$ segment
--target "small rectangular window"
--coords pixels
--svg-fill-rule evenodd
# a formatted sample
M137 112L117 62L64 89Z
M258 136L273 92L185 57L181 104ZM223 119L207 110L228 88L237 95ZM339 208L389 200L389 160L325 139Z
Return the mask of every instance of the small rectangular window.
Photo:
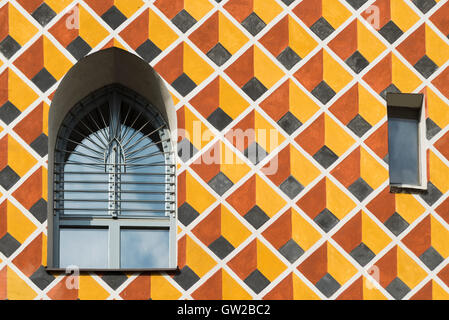
M405 94L387 93L388 119L388 140L390 185L395 187L406 188L425 189L427 185L426 168L426 161L425 151L423 147L423 141L425 129L425 114L423 106L423 94Z

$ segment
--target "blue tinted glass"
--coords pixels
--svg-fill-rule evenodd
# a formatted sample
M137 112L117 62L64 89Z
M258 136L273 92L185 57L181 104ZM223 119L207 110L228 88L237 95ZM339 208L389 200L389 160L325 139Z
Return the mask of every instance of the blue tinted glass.
M60 267L63 268L73 265L82 268L108 268L108 229L99 229L61 228L60 231Z
M120 237L121 246L120 250L121 254L121 268L167 268L169 264L169 233L168 229L122 229Z
M419 127L417 119L411 119L391 117L388 121L389 143L389 159L390 183L395 184L402 184L419 185L419 172L418 129Z

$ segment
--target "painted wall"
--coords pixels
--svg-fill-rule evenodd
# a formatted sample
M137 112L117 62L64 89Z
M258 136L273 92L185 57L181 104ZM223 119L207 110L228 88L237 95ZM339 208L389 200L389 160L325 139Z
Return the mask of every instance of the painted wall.
M0 197L0 299L300 299L444 299L449 297L449 189L449 40L449 3L445 0L148 0L1 0L0 5ZM47 116L53 95L64 74L86 54L113 46L119 47L141 56L163 77L172 95L178 115L178 126L191 134L180 144L191 145L195 156L179 158L179 274L140 275L136 274L89 274L81 276L78 290L69 290L64 274L46 274ZM385 92L424 92L426 100L427 128L426 142L429 183L427 194L417 195L389 193ZM240 160L208 165L203 162L211 150ZM230 129L254 130L242 146L231 137ZM255 149L259 157L250 156ZM264 139L263 132L273 139Z

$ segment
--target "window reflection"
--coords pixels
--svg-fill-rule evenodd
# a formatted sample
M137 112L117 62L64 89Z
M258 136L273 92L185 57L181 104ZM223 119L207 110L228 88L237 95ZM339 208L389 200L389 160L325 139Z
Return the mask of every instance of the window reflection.
M92 229L70 228L60 228L60 267L65 268L72 265L78 266L80 268L108 268L108 229L90 228Z
M415 185L419 184L419 174L418 165L419 161L418 140L418 128L419 126L418 119L391 117L388 122L389 142L389 155L390 177L390 182L393 184L404 184Z
M169 263L169 233L168 229L122 229L120 237L121 249L121 268L161 268L166 267Z

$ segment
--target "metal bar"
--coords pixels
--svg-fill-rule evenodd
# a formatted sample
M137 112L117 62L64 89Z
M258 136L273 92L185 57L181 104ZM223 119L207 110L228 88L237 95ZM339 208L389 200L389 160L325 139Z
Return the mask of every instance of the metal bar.
M102 120L105 127L106 129L108 126L106 123L102 113L99 109L100 108L96 108L96 112L100 114ZM110 142L109 140L108 142Z
M145 145L139 149L136 150L132 152L127 154L128 158L129 157L133 155L154 145L155 145L169 141L171 140L169 139L164 139L166 140L161 140L156 142L152 142Z
M105 148L105 146L101 146L98 144L88 136L87 136L76 129L74 128L72 129L65 125L64 126L69 129L70 129L82 137L88 140L97 146L100 150L104 150Z
M101 155L104 156L104 153L101 152L93 149L89 147L82 143L77 142L73 140L67 138L61 137L61 139L62 139L69 142L73 143L82 147L96 153Z
M65 164L84 165L100 166L102 167L105 165L118 165L125 166L144 167L148 167L155 166L153 167L164 166L175 166L175 164L160 164L156 163L142 164L113 164L109 163L103 164L92 163L72 162L55 162L55 164Z
M127 173L121 172L121 175L133 175L152 176L175 176L175 174L173 173L167 174L169 173L149 173L129 172L125 172ZM101 175L105 175L110 173L104 172L90 172L70 171L66 171L62 172L58 171L55 171L56 174L78 174L82 175L84 174L89 175L87 174Z
M105 200L99 199L100 200L94 199L96 200L90 199L54 199L55 202L98 202L102 203L105 202L109 202L109 200ZM175 203L175 201L170 201L144 200L116 200L114 201L120 202L139 203Z
M151 121L152 120L148 120L142 127L137 130L135 130L135 132L133 134L123 146L123 149L126 150L126 147L135 136L142 131L142 129L146 127Z
M66 193L64 192L71 193L107 193L110 191L106 190L58 190L53 191L56 193ZM122 189L121 193L138 194L151 194L156 195L171 194L175 194L175 192L159 191L161 192L155 191L123 191Z
M82 273L101 272L118 272L139 273L153 273L153 272L157 273L164 272L172 274L180 270L178 269L180 268L175 267L171 268L80 268L78 271ZM67 272L67 269L61 268L46 267L45 270L49 272L62 273L62 274Z
M98 160L102 162L104 162L104 159L102 158L97 157L89 155L82 153L79 152L74 150L72 151L58 149L54 149L59 152L63 152L69 154L74 154L79 155L85 157L87 157Z
M128 152L130 150L141 141L146 138L149 137L154 134L158 131L165 127L165 124L163 125L157 129L146 135L145 135L142 137L136 142L131 146L125 149L125 152Z
M126 126L126 122L128 118L128 116L131 110L132 109L128 107L128 110L124 120L121 127L120 134L120 141L122 141L123 137L123 132L124 130L122 129L128 127Z
M56 208L53 210L62 211L106 211L110 212L111 211L115 211L115 209L105 209L85 208ZM162 213L169 212L173 212L176 210L153 210L135 209L121 209L122 212L158 212Z
M107 149L107 145L103 142L101 138L97 133L98 132L93 132L92 129L85 124L82 120L82 119L78 122L80 123L87 128L91 135L92 134L93 134L103 146L104 149ZM86 135L81 135L84 136Z
M134 185L132 184L141 185L165 185L170 184L172 185L176 183L172 182L165 182L161 183L151 182L121 182L122 185ZM61 182L57 181L55 181L56 184L65 183L76 183L95 184L100 184L107 183L107 181L81 181L69 180L65 180Z
M138 118L139 120L141 113L142 115L142 111L140 111L140 112L137 117L136 117L131 125L132 126L128 126L122 139L120 140L120 144L122 145L125 138L128 133L129 130L133 127L137 120Z
M110 137L107 136L102 130L93 117L91 113L92 112L88 113L88 115L90 118L94 123L97 128L97 132L100 132L103 136L104 137L106 142L109 142L110 141Z
M171 154L173 152L155 152L153 153L152 153L144 155L137 157L132 158L128 158L128 163L132 164L134 162L143 159L148 159L153 157L159 155Z

